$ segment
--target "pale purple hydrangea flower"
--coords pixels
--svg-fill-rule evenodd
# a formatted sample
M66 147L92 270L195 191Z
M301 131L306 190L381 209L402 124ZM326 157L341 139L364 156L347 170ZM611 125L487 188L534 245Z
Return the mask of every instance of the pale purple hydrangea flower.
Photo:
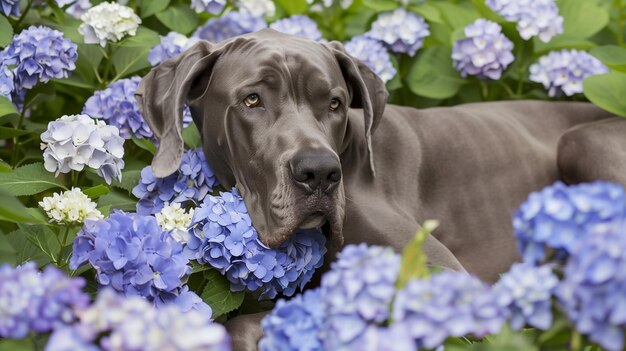
M14 81L14 76L11 70L3 63L4 61L2 53L0 53L0 96L4 97L12 101L12 94L15 88Z
M76 0L55 0L56 5L60 7L63 7L74 2Z
M271 249L262 244L253 226L245 204L235 189L230 192L225 192L218 196L207 196L201 206L195 209L191 225L193 234L185 247L190 256L217 269L230 281L232 290L239 291L246 289L250 291L259 291L260 299L273 298L279 293L290 297L298 289L302 290L304 286L312 277L314 271L322 265L325 252L325 237L319 229L299 230L277 249Z
M572 251L564 271L564 277L557 291L560 305L579 332L586 335L603 348L612 351L623 350L626 324L626 226L623 220L616 222L611 226L580 239Z
M571 186L567 186L560 182L556 183L537 192L531 193L528 198L515 213L513 224L514 231L517 238L519 251L524 261L533 264L539 263L551 258L560 261L565 259L579 240L590 233L595 227L602 226L626 216L626 192L622 186L614 183L598 182ZM547 250L553 251L552 256Z
M98 122L86 115L74 115L70 116L64 116L55 121L49 122L47 130L41 134L44 163L44 167L50 172L55 172L55 177L60 173L68 173L72 170L81 171L86 166L96 169L99 176L103 177L109 185L113 179L121 180L121 171L124 167L124 150L123 145L124 139L119 136L119 131L116 127L107 125L103 121Z
M2 60L4 65L10 68L14 76L14 90L31 89L39 82L45 83L52 79L67 78L76 67L75 63L77 59L77 45L63 37L63 33L44 26L32 26L15 36L12 41L2 52Z
M397 71L393 66L391 60L390 55L382 44L376 40L363 36L355 36L345 44L345 49L348 54L360 60L365 64L385 82L389 81L396 75Z
M502 28L496 23L483 19L479 19L467 26L464 30L466 38L456 41L453 48L452 57L454 66L463 78L470 75L483 79L487 78L495 80L500 79L504 70L514 61L513 50L513 43L501 32Z
M165 36L161 36L160 43L153 47L148 54L148 59L152 66L155 66L181 53L199 40L198 38L188 38L180 33L170 32Z
M19 0L0 0L0 12L4 14L4 15L8 17L13 16L18 17L16 16L20 16Z
M197 13L206 12L216 15L220 13L224 8L226 4L226 0L191 0L191 6Z
M504 274L496 284L494 288L496 293L498 303L505 311L507 319L514 330L518 330L528 325L543 330L549 329L552 324L552 308L551 299L559 281L550 266L542 266L538 267L531 265L521 263L517 263L512 266L508 272Z
M590 76L607 73L610 70L600 61L586 52L575 50L562 50L552 52L539 58L538 62L530 66L530 80L534 82L541 83L548 91L549 97L558 97L564 94L568 96L583 92L583 80Z
M559 14L559 10L554 0L487 0L486 4L494 11L503 17L508 21L516 22L518 31L521 37L526 40L536 36L543 42L547 42L557 35L563 33L563 18Z
M140 199L137 204L137 213L145 215L159 213L163 208L166 203L199 204L212 189L217 186L218 182L206 159L202 150L200 148L193 150L185 150L182 160L178 170L165 178L158 178L154 176L151 165L146 167L141 171L141 178L139 182L132 190L133 195Z
M269 27L277 31L310 39L316 41L322 40L322 34L319 30L316 22L304 15L295 15L290 17L279 20L269 25Z
M362 334L353 341L350 346L341 348L341 350L348 351L418 351L416 343L411 337L406 324L400 323L394 323L388 326L369 325Z
M72 2L74 3L65 10L65 11L73 17L77 19L81 19L82 16L93 6L90 1L91 0L79 0L74 2Z
M410 56L414 56L418 49L422 47L424 39L430 35L429 27L423 17L415 13L409 12L402 8L399 8L394 11L380 14L375 22L373 22L371 30L364 35L374 39L379 40L389 47L393 52L400 53L405 53Z
M431 349L442 345L448 337L459 337L469 335L480 337L500 331L505 319L505 311L497 305L494 290L476 278L462 272L443 272L434 275L428 279L410 281L405 288L398 292L393 303L393 322L405 324L408 331L418 344L419 348Z
M43 333L74 322L75 318L74 309L87 306L90 298L80 290L85 286L85 280L81 278L68 278L64 273L54 266L47 266L43 272L38 271L36 266L33 262L29 262L14 268L7 264L0 266L0 338L9 338L20 339L26 337L29 332L36 332Z
M218 43L222 41L236 36L258 31L268 26L262 17L256 17L244 12L231 11L219 18L214 18L209 20L194 32L193 36L214 43Z

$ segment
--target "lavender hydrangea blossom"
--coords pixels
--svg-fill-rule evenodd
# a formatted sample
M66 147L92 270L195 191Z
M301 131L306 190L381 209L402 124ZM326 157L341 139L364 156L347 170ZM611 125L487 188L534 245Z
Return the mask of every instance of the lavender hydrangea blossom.
M15 88L14 81L14 76L11 70L5 65L2 53L0 53L0 96L4 97L12 101L12 94Z
M169 32L166 36L162 36L159 43L151 49L148 55L148 59L152 66L155 66L183 52L194 43L198 41L198 38L188 38L181 34L174 32Z
M269 25L269 27L277 31L310 39L316 41L322 40L322 34L319 30L316 22L304 15L295 15L290 17L279 20Z
M563 17L559 16L559 11L554 0L487 0L486 4L494 11L499 14L507 20L517 23L517 29L521 37L526 40L536 36L544 42L548 42L556 35L563 33Z
M552 313L551 298L559 282L557 277L554 274L550 266L536 266L518 263L513 265L509 271L501 277L494 287L496 293L498 304L505 309L507 318L511 326L514 330L518 330L528 324L533 327L544 330L549 329L552 324Z
M530 80L542 84L548 91L549 97L557 97L563 94L570 96L583 92L583 80L590 76L607 73L609 70L602 62L584 51L570 50L562 50L552 52L539 58L538 62L530 66Z
M207 196L201 206L195 209L191 225L193 234L186 247L190 255L201 263L206 263L217 269L230 281L232 290L237 291L246 290L260 292L260 299L273 298L281 292L286 296L293 295L298 288L302 289L311 278L315 270L323 264L323 256L326 252L324 236L319 229L301 230L297 232L277 249L271 249L262 244L256 231L252 226L251 219L243 201L235 189L217 196Z
M0 12L4 14L4 15L8 17L11 16L20 16L19 0L0 0Z
M394 52L401 53L405 53L410 56L414 56L418 49L422 47L424 39L430 35L429 27L423 17L414 13L409 12L402 8L399 8L394 11L380 14L377 19L372 25L371 30L364 35L384 43Z
M66 13L77 19L81 19L82 16L93 6L90 1L91 0L77 0L70 6L66 9Z
M605 225L615 220L626 216L626 193L623 187L618 184L603 182L597 182L577 185L569 187L560 182L556 183L538 192L531 193L527 201L522 204L515 214L513 222L513 227L517 238L519 251L525 262L536 264L546 260L548 255L547 249L553 249L555 260L562 260L566 258L580 238L588 235L595 227Z
M496 23L483 19L478 19L473 23L464 28L466 39L457 40L454 44L452 56L454 66L463 78L470 75L483 79L487 78L495 80L500 79L504 70L514 61L513 50L513 43L505 36L501 32L502 28Z
M402 323L406 325L409 333L417 342L419 348L431 349L443 344L448 337L458 337L472 334L479 337L498 332L501 328L505 320L503 310L497 305L494 291L479 280L465 273L455 272L445 272L434 275L428 280L411 280L406 287L398 292L393 304L393 319L395 323Z
M385 82L389 81L395 76L397 71L392 65L390 55L382 44L376 40L363 36L354 36L349 42L345 43L345 49L348 54L360 60L366 65Z
M8 66L14 75L14 90L31 89L39 82L44 83L55 78L59 79L68 77L71 72L76 68L75 63L77 59L77 45L64 37L62 32L43 26L31 26L15 36L10 44L2 52L3 65Z
M133 195L140 199L137 204L137 212L143 215L152 214L160 212L166 203L190 203L199 204L212 189L217 186L218 182L213 172L209 166L201 149L186 150L183 155L182 161L177 172L165 178L158 178L154 176L151 165L146 167L141 171L141 178L139 182L132 190Z
M240 35L258 31L268 26L262 17L257 17L245 12L232 11L219 18L214 18L209 20L194 32L193 36L214 43L218 43L224 40Z
M226 4L226 0L191 0L191 6L195 11L199 13L203 12L207 12L215 15L220 13L224 8Z
M85 307L89 304L89 297L81 291L85 284L84 278L69 278L62 272L54 266L47 266L43 272L39 272L33 262L29 262L15 268L7 264L0 266L0 337L20 339L26 337L30 331L39 332L48 332L55 328L72 323L75 319L74 309Z

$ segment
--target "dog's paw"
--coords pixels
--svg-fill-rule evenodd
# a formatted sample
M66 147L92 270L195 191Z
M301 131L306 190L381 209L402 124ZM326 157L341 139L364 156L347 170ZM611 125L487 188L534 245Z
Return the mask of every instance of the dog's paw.
M261 325L261 319L266 316L268 312L258 313L238 316L228 321L225 326L232 339L232 351L258 351L258 343L263 334L263 331Z

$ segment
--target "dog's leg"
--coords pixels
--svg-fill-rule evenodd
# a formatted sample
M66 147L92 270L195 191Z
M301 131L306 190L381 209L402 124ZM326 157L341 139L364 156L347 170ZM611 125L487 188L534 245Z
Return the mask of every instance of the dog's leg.
M558 165L561 178L567 183L572 184L600 180L618 182L626 186L626 119L620 118L611 118L595 122L579 125L566 132L559 140L558 149Z
M228 321L225 326L232 339L232 351L258 351L258 343L263 334L263 331L261 325L261 320L270 312L259 312L261 313L250 314L238 316Z

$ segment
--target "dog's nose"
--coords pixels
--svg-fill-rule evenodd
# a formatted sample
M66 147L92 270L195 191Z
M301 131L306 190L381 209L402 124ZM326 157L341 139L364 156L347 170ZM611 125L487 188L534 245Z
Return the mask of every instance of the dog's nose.
M341 171L340 164L336 156L328 153L314 152L300 152L293 157L289 163L291 174L296 183L310 193L315 192L318 188L325 193L328 193L336 187L341 179Z

